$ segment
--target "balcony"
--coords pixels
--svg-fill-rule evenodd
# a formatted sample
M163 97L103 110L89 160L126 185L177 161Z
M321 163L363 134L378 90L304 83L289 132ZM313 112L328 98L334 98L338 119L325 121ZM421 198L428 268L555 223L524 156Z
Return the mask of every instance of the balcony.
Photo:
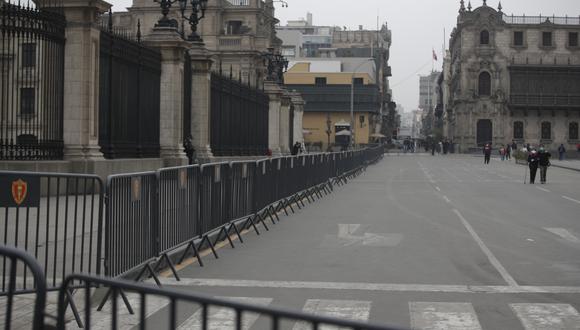
M580 108L580 94L564 95L557 95L527 94L512 94L510 97L510 106L522 108L559 108L563 109Z
M250 6L251 4L251 0L227 0L227 2L231 4L233 6Z

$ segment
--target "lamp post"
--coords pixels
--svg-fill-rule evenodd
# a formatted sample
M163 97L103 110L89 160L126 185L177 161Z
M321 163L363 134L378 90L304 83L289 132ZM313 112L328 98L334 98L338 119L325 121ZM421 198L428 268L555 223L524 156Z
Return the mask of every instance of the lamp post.
M268 48L268 52L261 54L267 62L266 64L268 72L267 76L267 80L274 81L278 83L283 83L283 74L288 68L289 61L285 58L278 52L274 53L274 48Z
M330 145L330 136L332 132L331 127L332 121L331 123L330 114L331 113L327 113L327 118L326 122L327 128L326 132L328 140L327 149L327 151L329 151L331 150Z
M351 86L350 107L350 115L351 139L350 143L353 148L355 144L355 131L354 110L354 77L357 72L357 71L362 65L366 63L375 60L372 58L368 58L367 60L362 62L354 69L352 74L351 77Z
M191 33L186 40L193 41L203 41L201 37L197 33L197 27L199 23L205 16L205 12L207 5L208 0L189 0L191 7L191 13L189 17L185 17L185 12L188 8L188 0L178 0L182 17L184 19L189 22L191 31ZM165 0L170 1L172 0Z
M160 4L160 5L163 17L160 19L156 25L158 27L177 27L177 22L174 20L168 18L167 16L173 3L174 3L182 0L155 0L153 1Z

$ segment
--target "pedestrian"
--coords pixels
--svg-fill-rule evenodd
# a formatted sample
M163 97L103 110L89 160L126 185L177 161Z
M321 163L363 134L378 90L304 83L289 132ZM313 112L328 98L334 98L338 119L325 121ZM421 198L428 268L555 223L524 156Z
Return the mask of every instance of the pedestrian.
M511 158L511 153L512 149L510 145L508 144L507 144L505 149L506 151L506 160L510 160Z
M434 156L436 147L436 144L433 140L431 147L431 155Z
M514 152L518 150L517 148L517 144L516 144L515 140L512 140L511 148Z
M541 184L545 184L546 180L547 168L551 165L549 159L550 161L551 154L542 147L539 148L538 161L540 172Z
M538 168L539 158L538 154L536 150L531 150L531 151L528 156L527 160L530 171L530 184L534 184L535 179L537 170Z
M188 159L188 164L191 165L194 163L194 154L195 150L193 146L191 133L184 140L183 144L185 153Z
M500 158L501 156L501 161L504 161L506 156L506 152L504 147L502 146L499 150Z
M559 159L560 161L564 160L565 156L566 150L563 144L560 144L559 148L558 146Z
M489 164L490 160L491 152L492 148L491 148L490 144L485 144L485 145L483 149L484 159L484 164Z
M291 155L298 155L300 151L301 147L301 146L300 142L297 141L293 146L292 148Z

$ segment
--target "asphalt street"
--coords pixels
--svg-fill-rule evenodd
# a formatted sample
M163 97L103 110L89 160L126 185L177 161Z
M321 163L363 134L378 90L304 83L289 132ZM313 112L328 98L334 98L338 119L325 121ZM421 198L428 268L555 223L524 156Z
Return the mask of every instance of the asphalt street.
M493 159L490 165L483 165L483 157L408 155L387 157L345 186L336 188L333 193L290 216L282 216L280 222L258 236L252 232L246 232L243 244L237 244L235 250L225 246L219 250L220 259L205 257L205 267L200 267L191 258L178 270L183 281L177 282L165 272L164 284L181 290L205 293L255 303L417 329L580 329L580 172L553 167L548 169L548 184L524 184L525 167ZM150 326L164 320L166 303L152 301L148 309ZM183 329L194 327L199 317L193 308L180 310L179 319ZM269 325L267 318L256 316L247 318L244 329L264 329ZM303 329L298 325L288 325L288 329Z

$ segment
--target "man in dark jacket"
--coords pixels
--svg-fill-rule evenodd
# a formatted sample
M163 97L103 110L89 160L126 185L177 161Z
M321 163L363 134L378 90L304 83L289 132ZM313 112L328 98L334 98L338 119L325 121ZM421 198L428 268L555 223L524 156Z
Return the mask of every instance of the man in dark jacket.
M539 158L538 154L536 150L531 150L528 155L528 159L527 160L530 171L530 184L534 184L535 179L538 167L539 159Z
M491 148L490 144L485 144L485 145L483 149L484 159L484 164L489 164L490 160L491 152L492 148Z
M546 183L546 179L547 169L549 165L550 167L550 162L549 160L551 156L552 155L548 152L542 147L540 147L538 156L539 160L538 160L540 171L541 183L544 184Z

